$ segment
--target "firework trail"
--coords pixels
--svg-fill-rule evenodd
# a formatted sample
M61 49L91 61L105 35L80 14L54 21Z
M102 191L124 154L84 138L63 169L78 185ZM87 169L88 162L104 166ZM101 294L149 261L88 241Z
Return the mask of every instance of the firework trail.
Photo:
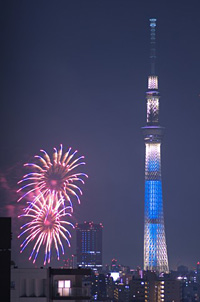
M44 261L44 265L46 265L46 262L50 263L52 251L53 247L56 251L58 261L60 257L60 249L63 255L64 253L63 239L70 248L69 238L72 236L66 226L70 226L74 228L73 224L66 220L67 216L71 216L72 208L69 206L63 208L63 199L55 200L55 194L50 194L47 198L35 196L36 202L32 203L28 207L24 209L24 213L18 217L25 217L29 220L20 229L22 230L21 234L17 237L27 236L21 245L21 254L27 246L32 243L34 244L32 251L30 255L29 260L33 260L34 264L36 260L41 247L41 246L45 246Z
M62 200L64 207L67 200L70 206L72 206L71 195L75 196L79 204L80 202L79 195L82 195L82 191L77 184L79 182L84 184L84 177L89 177L84 173L78 173L74 172L74 169L81 165L85 165L85 162L83 162L84 156L81 156L77 158L75 156L78 151L72 152L70 147L67 152L63 154L63 148L61 143L59 151L55 147L53 152L52 160L45 150L40 150L43 154L43 156L36 155L35 157L38 161L38 164L32 163L27 163L23 165L32 167L33 171L23 176L23 179L17 183L23 185L17 192L25 192L18 200L18 202L24 198L28 195L28 197L33 194L40 198L42 196L46 198L51 195L54 195L56 200ZM39 199L35 197L32 202L33 204Z

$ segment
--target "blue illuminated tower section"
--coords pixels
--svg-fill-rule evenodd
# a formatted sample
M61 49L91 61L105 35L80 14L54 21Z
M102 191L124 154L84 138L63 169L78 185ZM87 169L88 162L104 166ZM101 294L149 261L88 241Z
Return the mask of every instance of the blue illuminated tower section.
M148 79L148 90L146 94L147 104L147 125L142 128L144 137L145 147L145 210L144 233L144 270L148 270L155 271L159 273L163 272L167 273L169 271L168 264L167 248L166 243L164 222L162 190L161 167L161 145L163 136L164 128L159 125L159 102L160 96L158 90L158 78L155 73L156 47L155 31L156 29L156 19L150 19L151 47L150 55L151 73Z

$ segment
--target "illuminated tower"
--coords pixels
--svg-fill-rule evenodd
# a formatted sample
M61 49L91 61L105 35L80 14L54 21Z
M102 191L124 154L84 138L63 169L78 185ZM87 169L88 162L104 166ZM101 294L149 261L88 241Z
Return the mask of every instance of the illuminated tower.
M164 222L162 190L161 167L161 145L164 129L164 128L159 125L159 102L160 96L158 90L158 77L155 73L155 66L156 54L155 41L156 19L150 19L151 47L150 55L151 69L151 73L148 79L148 90L146 94L147 104L147 122L146 126L142 128L144 137L145 147L145 210L144 233L144 270L151 270L160 273L169 271L168 264L167 248L166 243Z

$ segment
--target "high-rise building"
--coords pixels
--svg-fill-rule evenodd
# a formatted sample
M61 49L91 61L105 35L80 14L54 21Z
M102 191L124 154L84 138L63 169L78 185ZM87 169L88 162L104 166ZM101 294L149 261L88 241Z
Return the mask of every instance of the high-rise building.
M90 268L94 269L101 270L102 266L102 229L103 227L101 223L99 224L95 224L92 222L85 222L82 224L76 224L76 228L77 256L77 264L79 267Z
M142 128L144 137L145 147L145 208L144 231L144 270L150 270L158 272L169 272L168 263L167 248L166 243L164 222L162 190L161 167L161 145L163 136L164 128L159 125L159 103L160 95L158 91L158 77L155 72L156 48L155 49L156 41L155 35L156 25L156 19L150 19L151 47L150 57L151 67L151 72L148 78L148 90L146 94L147 104L147 122L146 126Z
M155 272L145 271L143 278L134 278L129 282L130 288L130 298L129 302L140 302L138 301L145 302L173 302L171 301L178 302L182 301L182 285L180 280L173 279L167 274L163 277L159 277ZM188 299L184 301L189 301Z
M156 301L161 302L166 302L171 301L178 302L183 301L182 298L182 285L180 281L181 280L175 280L167 279L163 278L163 279L160 278L155 284Z

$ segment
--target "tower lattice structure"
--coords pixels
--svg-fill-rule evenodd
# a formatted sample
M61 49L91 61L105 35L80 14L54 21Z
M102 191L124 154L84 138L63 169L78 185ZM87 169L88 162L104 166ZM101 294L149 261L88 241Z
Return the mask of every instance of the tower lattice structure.
M148 90L146 94L147 104L147 122L146 126L142 128L144 137L145 147L145 208L144 231L144 270L151 270L159 273L163 272L167 273L169 271L164 221L163 204L161 170L161 145L164 132L164 128L159 125L159 102L160 96L158 90L158 77L155 73L156 47L156 39L155 35L156 25L156 19L150 19L151 47L150 55L151 73L148 79Z

